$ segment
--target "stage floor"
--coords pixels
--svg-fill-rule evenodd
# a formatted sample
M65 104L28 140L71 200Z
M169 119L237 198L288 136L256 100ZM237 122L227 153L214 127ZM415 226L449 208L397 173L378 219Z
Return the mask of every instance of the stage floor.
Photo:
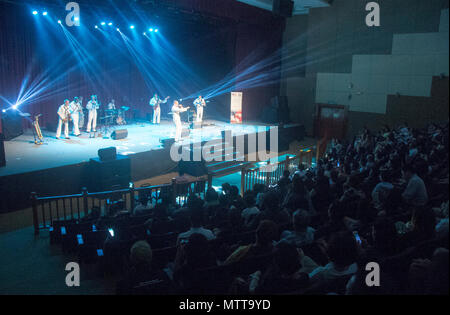
M10 141L5 141L6 167L0 168L0 176L17 174L86 162L91 158L98 156L97 151L102 148L116 146L118 154L131 155L142 152L161 149L160 139L173 138L175 134L175 127L172 121L165 120L159 125L154 125L147 122L143 122L111 128L107 134L108 140L101 137L89 138L89 134L83 133L79 138L71 135L71 139L65 139L59 140L55 138L55 133L43 130L44 145L35 145L32 130L28 130L22 135ZM257 132L266 127L265 125L251 124L236 125L214 120L206 120L202 129L191 130L190 136L184 139L182 143L194 143L216 139L220 139L222 130L232 130L234 136ZM111 139L110 134L114 129L128 129L128 135L127 139L115 140ZM99 129L100 134L103 130Z

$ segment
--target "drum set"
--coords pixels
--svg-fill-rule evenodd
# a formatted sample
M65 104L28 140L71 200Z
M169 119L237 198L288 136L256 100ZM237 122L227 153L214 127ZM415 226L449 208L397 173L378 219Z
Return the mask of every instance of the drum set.
M100 123L107 126L122 125L123 125L127 124L126 117L126 112L131 108L129 107L123 106L117 109L105 109L102 117L99 118ZM84 109L79 118L79 128L83 128L85 124L87 121L88 114L86 109Z
M131 108L124 106L121 107L117 109L107 109L106 108L104 117L101 117L100 120L104 120L106 125L123 125L127 124L125 114L126 116L126 112Z

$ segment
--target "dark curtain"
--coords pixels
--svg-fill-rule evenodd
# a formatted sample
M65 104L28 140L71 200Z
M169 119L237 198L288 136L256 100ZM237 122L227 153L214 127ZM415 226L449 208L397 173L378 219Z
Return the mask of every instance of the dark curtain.
M220 26L207 25L203 26L187 27L180 22L178 29L171 28L171 34L167 33L167 40L173 42L176 49L184 54L190 65L204 80L199 90L218 81L230 72L238 73L243 70L238 67L246 56L256 50L260 50L261 59L271 55L281 47L282 27L283 21L275 17L271 13L233 1L186 1L175 2L181 8L189 8L206 15L221 17ZM66 97L71 99L75 96L83 96L85 105L90 94L97 94L104 105L112 98L116 99L116 104L130 106L138 117L145 118L150 111L148 101L154 91L167 95L174 93L169 86L158 82L158 86L146 81L136 64L123 46L125 53L118 50L114 44L96 35L95 39L82 34L77 34L77 30L70 30L71 34L94 56L96 66L94 77L83 71L75 71L52 73L48 76L55 82L46 93L50 96L43 99L31 100L19 108L24 112L28 112L32 115L42 113L41 125L53 128L56 123L56 110ZM30 74L30 81L48 70L48 66L55 60L68 44L63 34L59 34L59 39L50 34L48 43L44 38L28 7L0 1L0 95L11 101L15 100L26 75ZM279 93L279 82L273 84L244 90L244 119L257 120L263 107L270 103L270 98ZM215 107L207 110L222 117L229 118L229 93L218 97ZM192 78L186 77L177 86L181 89L189 90ZM80 61L73 55L67 63L67 68ZM8 107L4 100L0 100L0 108ZM194 27L198 31L192 36ZM171 97L182 97L180 94ZM202 47L200 52L197 47ZM51 50L51 54L45 53Z

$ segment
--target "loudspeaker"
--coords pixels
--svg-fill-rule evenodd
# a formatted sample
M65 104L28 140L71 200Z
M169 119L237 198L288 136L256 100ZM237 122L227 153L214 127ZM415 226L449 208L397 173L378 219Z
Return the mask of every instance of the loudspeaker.
M90 180L87 186L89 191L105 191L129 187L129 184L131 180L131 161L128 156L118 155L115 160L102 161L98 158L94 158L90 159L89 166Z
M117 152L116 147L110 147L106 148L100 149L98 151L99 160L102 161L108 161L115 160L117 156Z
M2 132L4 137L4 141L8 141L13 139L23 134L22 122L22 118L19 114L18 111L8 111L2 115L1 118Z
M290 0L274 0L273 2L272 11L274 14L279 15L283 17L292 17L294 2Z
M178 170L180 174L187 174L198 177L199 176L206 175L208 172L207 168L205 164L205 161L203 159L200 161L182 161L184 160L179 161L178 166Z
M4 138L3 134L0 133L0 167L5 167L6 165L6 160L4 144Z
M111 137L113 140L118 140L127 138L128 134L128 133L127 129L118 129L120 130L114 130L116 131L112 132Z
M261 114L261 118L264 123L272 124L277 123L278 123L278 110L272 105L273 106L268 106L264 107Z

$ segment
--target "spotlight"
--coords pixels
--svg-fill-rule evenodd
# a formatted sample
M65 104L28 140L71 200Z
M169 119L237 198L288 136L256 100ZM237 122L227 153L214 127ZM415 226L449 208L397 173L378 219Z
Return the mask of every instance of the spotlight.
M6 111L6 109L2 109L2 112L5 113Z
M105 22L101 22L101 25L105 25L106 23Z
M79 21L79 17L75 17L74 19L75 21Z
M58 20L58 24L62 24L61 20Z
M15 110L16 110L18 106L17 104L16 104L11 107Z
M149 31L152 32L154 31L153 28L150 28Z
M98 25L95 25L95 28L98 29Z
M44 13L43 11L43 16L47 16L48 14L48 12L46 10Z
M120 29L119 28L115 29L119 32L120 32Z
M37 15L38 13L39 12L35 10L33 11L32 12L33 15Z
M146 32L144 32L143 34L145 37L146 33Z
M136 26L132 25L131 24L130 29L134 29L135 27Z
M108 25L111 26L114 24L111 22L109 22Z
M158 29L155 29L154 32L158 32Z

